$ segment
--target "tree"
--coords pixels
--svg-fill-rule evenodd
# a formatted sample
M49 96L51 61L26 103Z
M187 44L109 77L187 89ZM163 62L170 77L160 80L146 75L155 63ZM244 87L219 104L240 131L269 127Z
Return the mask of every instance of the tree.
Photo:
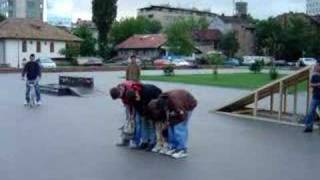
M113 44L114 45L118 44L135 34L156 34L160 32L162 28L161 23L158 21L148 19L144 17L139 17L135 18L131 17L133 18L126 18L114 23L111 30L110 35L111 40Z
M222 36L220 44L220 47L224 54L228 56L229 57L233 57L235 55L239 48L239 43L237 39L236 34L235 32L230 32Z
M219 65L223 64L224 60L224 58L222 54L208 54L206 58L207 58L208 62L208 64L210 64L212 66L213 74L214 75L217 77L218 73L218 69Z
M0 14L0 22L4 21L6 18L4 15Z
M171 52L183 55L191 55L194 49L194 43L192 37L192 30L190 24L186 21L181 20L183 21L178 21L169 26L165 32L167 36L168 41L167 44L168 47Z
M93 15L92 19L96 26L99 33L98 41L99 49L99 53L103 58L107 58L108 48L108 34L115 19L117 14L117 0L93 0L92 3L92 9Z
M61 49L59 53L66 56L67 59L70 59L73 65L77 65L77 61L76 56L77 58L80 54L80 49L79 44L75 43L70 43L66 45L66 48L62 49Z
M81 26L77 28L76 27L73 31L73 34L77 36L83 40L80 45L80 55L83 56L91 56L95 55L95 50L96 40L93 36L93 34L89 28L85 26Z

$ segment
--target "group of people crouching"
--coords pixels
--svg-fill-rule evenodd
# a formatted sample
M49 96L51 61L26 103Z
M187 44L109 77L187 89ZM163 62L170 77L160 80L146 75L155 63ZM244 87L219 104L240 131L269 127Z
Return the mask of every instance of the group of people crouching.
M164 154L170 156L176 159L188 157L187 149L188 135L188 122L194 109L197 107L197 101L187 90L174 90L163 92L161 89L154 85L148 84L144 84L134 81L124 81L124 82L115 87L110 90L110 94L113 100L121 99L124 105L126 114L126 120L123 127L121 129L121 141L117 146L130 146L128 147Z

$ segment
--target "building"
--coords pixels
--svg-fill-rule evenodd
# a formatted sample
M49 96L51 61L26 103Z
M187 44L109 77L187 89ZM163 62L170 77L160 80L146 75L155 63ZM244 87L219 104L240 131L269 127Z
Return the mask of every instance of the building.
M147 18L161 22L162 26L164 27L168 27L169 25L182 18L192 18L190 17L197 18L204 18L208 20L211 20L212 18L218 16L214 13L210 12L210 10L206 11L201 11L196 9L192 9L182 8L172 7L168 5L151 5L151 6L139 9L138 12L138 16L142 16Z
M43 4L44 0L0 0L0 13L4 15L9 18L30 18L34 19L43 20Z
M64 27L71 28L72 24L72 20L73 4L73 0L65 0L61 1L53 0L47 0L45 9L46 21L51 25L62 27Z
M195 30L192 32L192 36L195 43L196 48L205 54L209 52L217 50L219 48L219 44L222 34L219 30L213 30L210 29L206 30Z
M320 15L320 0L307 0L306 9L307 7L307 14L311 16Z
M243 56L254 55L255 53L255 29L253 25L249 22L248 21L246 17L242 16L243 17L235 16L220 16L218 17L213 19L209 25L209 29L216 29L225 34L229 32L235 32L240 46L239 45L239 50L236 55L241 57Z
M247 2L239 1L241 2L236 2L235 5L236 12L236 16L241 16L239 17L246 16L248 13L248 4Z
M60 51L65 48L67 43L78 43L82 40L66 31L65 31L53 26L47 24L39 20L28 19L10 18L0 23L0 64L5 64L11 67L22 67L22 60L29 58L30 54L34 54L38 57L61 58L65 58L65 56L60 54Z
M127 59L133 54L139 57L139 59L146 60L153 60L164 55L165 55L165 51L163 47L166 44L167 40L166 36L162 34L150 34L146 35L135 35L129 38L115 47L118 53L118 56L123 59Z

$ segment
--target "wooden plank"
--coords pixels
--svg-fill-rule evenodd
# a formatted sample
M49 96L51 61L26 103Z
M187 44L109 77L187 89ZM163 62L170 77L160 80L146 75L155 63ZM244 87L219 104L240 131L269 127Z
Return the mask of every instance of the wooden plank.
M288 90L287 86L284 90L284 103L283 112L286 113L287 113L288 107L287 109L288 101L287 103L288 99Z
M253 116L257 117L255 116L257 116L258 104L258 100L259 96L258 98L259 93L257 92L256 91L254 98L254 107Z
M280 81L280 83L279 88L280 86L279 91L279 103L278 116L278 120L281 121L283 106L283 81Z
M274 95L273 90L270 96L270 111L273 112L274 108Z

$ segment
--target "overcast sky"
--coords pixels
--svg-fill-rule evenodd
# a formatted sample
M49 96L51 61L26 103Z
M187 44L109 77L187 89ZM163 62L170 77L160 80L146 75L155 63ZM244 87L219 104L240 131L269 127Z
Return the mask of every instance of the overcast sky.
M195 7L199 9L209 9L213 12L221 14L222 13L231 14L233 10L232 4L233 0L118 0L118 19L129 16L135 16L137 13L137 9L143 7L153 4L164 4L169 3L173 6L185 7L190 8ZM305 12L306 7L305 0L246 0L249 4L249 13L253 15L254 17L262 19L270 16L274 16L282 13L291 11L298 12ZM78 18L87 19L91 19L91 0L73 0L73 8L72 15L74 21ZM54 0L57 1L66 1L64 0Z

